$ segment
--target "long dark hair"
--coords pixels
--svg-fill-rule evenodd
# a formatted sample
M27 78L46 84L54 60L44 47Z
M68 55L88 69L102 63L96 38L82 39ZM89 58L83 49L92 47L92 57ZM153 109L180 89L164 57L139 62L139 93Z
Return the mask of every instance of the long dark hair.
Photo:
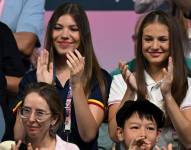
M66 14L69 14L75 21L79 29L81 41L80 40L80 45L78 49L80 51L81 55L85 57L85 66L83 76L83 84L85 93L88 98L89 93L90 94L92 87L91 88L94 74L95 75L97 82L98 80L100 90L105 104L106 104L106 98L107 100L106 93L106 80L105 80L99 64L95 54L94 51L91 35L89 23L87 16L84 10L78 4L74 3L64 3L64 4L58 7L54 12L48 24L48 25L45 42L45 46L48 51L49 49L50 57L50 61L54 61L53 60L55 56L55 53L52 36L53 30L54 27L60 17Z
M159 11L153 11L147 14L142 21L138 32L137 41L137 45L135 53L136 55L136 74L138 89L138 96L141 97L145 98L147 94L146 84L145 81L144 74L144 70L146 70L147 65L147 61L144 57L142 51L142 41L143 31L146 26L155 22L157 22L168 27L169 35L169 39L170 43L169 48L171 58L172 56L174 69L173 72L172 93L172 94L179 107L187 92L188 86L187 79L188 71L185 64L184 51L184 44L183 38L184 40L186 39L182 33L181 28L178 23L176 18L171 16L166 13L162 11L158 10ZM168 60L167 59L165 63L167 67L168 61Z

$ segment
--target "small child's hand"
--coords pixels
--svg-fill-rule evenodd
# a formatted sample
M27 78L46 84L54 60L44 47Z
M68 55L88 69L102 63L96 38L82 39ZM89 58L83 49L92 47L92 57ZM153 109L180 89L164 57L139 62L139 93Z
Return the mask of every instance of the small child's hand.
M155 150L174 150L172 148L172 144L170 143L167 148L167 149L164 147L160 148L157 146L156 145Z
M151 148L151 142L145 137L141 136L141 137L136 138L133 140L132 141L130 144L129 149L130 150L141 150L139 149L150 150Z

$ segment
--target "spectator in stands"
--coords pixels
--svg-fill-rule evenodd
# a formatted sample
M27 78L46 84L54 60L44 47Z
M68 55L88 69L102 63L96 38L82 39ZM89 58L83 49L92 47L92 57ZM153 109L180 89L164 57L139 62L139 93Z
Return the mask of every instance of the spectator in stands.
M191 44L191 38L190 25L190 20L187 20L190 19L191 19L191 1L189 0L133 0L134 2L134 4L135 12L139 13L143 13L148 12L152 10L161 9L165 10L171 14L171 15L176 17L181 25L182 29L183 38L187 36L189 37L190 41L187 45L184 42L185 48L184 49L185 56L191 55L190 54ZM185 19L186 17L187 19Z
M5 116L6 124L7 129L5 135L4 140L13 139L12 133L12 129L14 124L13 121L13 117L11 113L10 107L12 107L15 98L18 91L18 86L22 76L30 69L31 65L30 61L30 57L33 52L34 48L40 46L40 42L41 36L43 30L44 14L44 6L45 0L18 0L14 1L8 0L0 0L0 21L4 23L0 23L0 36L1 40L0 44L1 64L2 70L7 80L7 96L6 103L4 103L6 108L5 115L10 116L8 117Z
M12 31L16 41L18 48L18 49L21 54L22 58L22 62L23 64L19 67L24 70L25 70L25 73L29 69L31 65L29 57L30 57L33 52L34 48L40 46L40 42L43 30L44 18L44 8L45 0L18 0L14 1L8 0L0 0L3 1L2 12L0 16L0 21L1 21L7 25ZM6 76L7 82L7 87L9 92L17 93L18 89L18 85L20 81L21 77L22 76ZM21 57L18 57L18 62L20 58Z
M136 43L136 64L135 71L131 72L126 65L127 64L120 63L119 67L121 71L121 74L115 74L111 86L109 98L109 128L111 137L115 140L116 138L116 129L117 127L115 119L115 115L117 111L124 103L127 99L142 98L146 98L157 106L167 114L167 125L163 129L158 144L161 146L167 146L168 143L172 143L175 149L181 149L181 143L187 148L190 148L190 144L191 142L189 137L191 129L190 110L191 106L190 97L190 84L189 71L186 66L185 63L183 51L183 43L181 33L181 29L176 19L170 15L161 11L154 11L147 14L143 19L139 27Z
M142 13L149 12L149 11L157 9L163 5L169 5L171 9L170 10L173 11L173 6L175 6L181 9L188 18L191 18L191 1L189 0L183 0L185 1L179 0L133 0L134 4L134 8L136 13ZM167 8L169 9L169 7Z
M23 141L19 141L16 145L12 145L12 150L18 150L21 145L22 142L26 144L27 146L27 150L35 149L44 149L59 150L63 149L72 150L79 150L79 149L76 145L63 141L56 133L56 132L60 126L61 128L63 121L63 107L60 100L54 87L46 83L36 83L29 85L26 89L25 94L24 92L23 102L17 113L17 120L15 126L15 131L18 132L22 132L25 137Z
M9 82L9 78L21 78L27 69L23 63L22 58L22 57L19 51L14 37L11 30L9 29L7 25L1 22L0 23L0 67L0 71L1 71L3 75L7 80L6 82ZM8 91L6 87L6 92L4 92L4 95L7 97L2 100L1 101L2 108L3 110L6 123L6 130L5 135L3 139L4 140L12 139L13 137L13 131L14 121L13 123L14 118L12 113L10 109L9 110L10 105L9 100L10 96L8 93Z
M38 59L37 70L27 73L23 78L20 84L19 89L18 100L22 100L23 92L26 85L32 82L44 82L54 84L64 106L65 126L58 134L65 140L77 144L80 149L97 149L97 139L99 127L104 118L107 101L111 80L111 76L103 69L100 66L95 55L91 38L91 34L88 19L85 12L78 4L72 3L65 3L57 8L54 12L48 24L48 26L45 41L46 43L45 48L48 50L43 50Z
M160 129L163 127L165 119L164 113L157 106L145 99L141 99L139 100L134 101L130 100L127 100L124 104L119 110L116 115L116 119L118 127L117 130L117 135L119 140L125 148L125 149L132 150L140 149L151 150L155 147L155 144L158 139L160 135Z

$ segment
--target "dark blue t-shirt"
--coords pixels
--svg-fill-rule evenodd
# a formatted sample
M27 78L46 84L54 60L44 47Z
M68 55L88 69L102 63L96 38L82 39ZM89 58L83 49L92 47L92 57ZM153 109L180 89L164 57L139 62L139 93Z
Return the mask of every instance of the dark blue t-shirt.
M68 137L68 141L77 145L78 145L81 150L96 150L98 149L97 142L98 133L95 139L90 142L87 143L82 140L79 134L79 133L76 120L74 105L72 101L71 114L71 133L69 133ZM92 79L91 87L91 91L88 98L88 103L94 104L104 109L104 104L98 84L98 82L95 76ZM17 98L17 103L20 101L22 101L23 93L25 88L28 84L33 82L37 82L36 75L36 71L32 71L24 75L24 76L19 86L19 92ZM64 109L65 107L67 96L69 89L69 80L65 83L64 88L61 84L57 78L55 78L55 86L59 96L62 102ZM112 77L111 79L111 77L109 73L102 69L103 75L105 79L106 83L106 94L108 98ZM63 124L63 128L58 131L58 135L64 140L66 141L67 139L67 135L64 131L64 126ZM65 115L65 108L64 110L64 117Z

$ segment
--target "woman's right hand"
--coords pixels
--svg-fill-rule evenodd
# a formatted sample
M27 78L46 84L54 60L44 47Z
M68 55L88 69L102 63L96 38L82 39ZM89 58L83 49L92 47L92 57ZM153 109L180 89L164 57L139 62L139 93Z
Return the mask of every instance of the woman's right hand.
M121 62L119 62L119 68L123 77L124 81L126 82L127 86L128 87L133 91L137 91L137 88L136 79L133 73L129 70L127 65L125 63Z
M11 150L19 150L22 142L20 139L17 143L18 144L12 144L11 146ZM28 143L27 146L27 150L39 150L39 148L32 149L34 148L32 146L31 143Z
M36 71L37 81L40 82L45 82L51 84L52 84L53 80L53 64L51 61L49 64L49 53L45 48L41 53L39 57L38 55L37 66L37 73Z

